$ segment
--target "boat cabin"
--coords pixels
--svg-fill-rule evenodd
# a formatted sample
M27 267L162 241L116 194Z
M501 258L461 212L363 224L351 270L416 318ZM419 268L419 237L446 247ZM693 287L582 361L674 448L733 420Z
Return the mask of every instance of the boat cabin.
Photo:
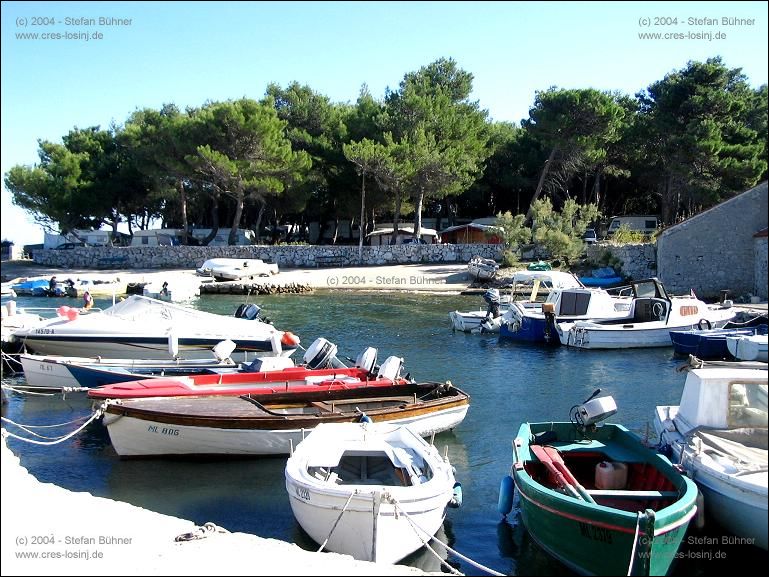
M730 368L709 367L698 369L690 369L687 375L676 420L677 427L683 435L696 428L724 429L751 428L767 429L767 379L766 370L746 369L735 370Z

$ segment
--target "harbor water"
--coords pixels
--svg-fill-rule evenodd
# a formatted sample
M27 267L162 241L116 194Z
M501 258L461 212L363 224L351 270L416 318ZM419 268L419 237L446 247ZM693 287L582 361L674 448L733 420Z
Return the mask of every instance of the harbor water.
M447 313L485 307L480 296L410 294L401 292L320 292L252 298L277 328L297 334L305 347L321 336L339 346L339 358L354 357L368 346L377 347L380 361L393 354L404 358L404 369L417 381L449 381L472 396L467 418L455 430L437 435L434 443L443 451L445 446L463 489L463 506L449 511L439 538L473 561L507 575L571 575L569 570L548 556L526 533L516 509L504 519L497 511L500 480L510 472L512 439L523 421L567 420L571 408L587 399L596 389L615 398L619 411L610 421L620 423L654 444L652 421L655 405L678 404L686 374L677 370L684 360L674 357L672 348L607 351L587 351L499 342L496 336L452 332ZM98 421L64 443L48 447L29 444L9 438L7 444L34 477L74 491L84 491L203 524L209 521L227 529L292 542L308 550L318 549L295 522L285 490L283 457L228 460L120 460L112 448L106 430ZM691 528L673 570L678 575L718 575L728 567L727 563L767 562L766 552L745 544L729 545L727 533L708 525L702 533ZM91 405L82 393L50 396L31 396L10 392L2 415L14 422L35 425L66 423L91 414ZM218 295L200 297L190 304L202 310L231 316L246 297ZM449 571L425 548L402 562L430 571ZM438 547L439 552L456 570L469 575L482 575L484 571ZM65 300L17 298L17 306L60 306ZM96 306L108 307L112 302L97 299ZM61 434L77 427L76 423L56 431ZM9 426L14 433L25 434Z

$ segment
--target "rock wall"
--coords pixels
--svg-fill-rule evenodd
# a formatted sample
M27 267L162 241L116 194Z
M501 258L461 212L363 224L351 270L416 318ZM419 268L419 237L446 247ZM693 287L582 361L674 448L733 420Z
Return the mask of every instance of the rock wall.
M767 228L767 183L765 182L751 189L662 232L657 239L657 249L659 278L672 293L688 292L692 288L697 295L706 298L717 298L722 290L730 291L729 298L742 303L754 292L762 276L764 299L766 294L766 242L764 246L763 258L756 258L759 248L756 233Z
M476 255L486 258L501 259L502 245L466 245L435 244L427 245L363 246L362 259L357 246L305 245L264 245L211 247L189 246L127 247L91 247L66 250L39 250L34 253L35 263L56 267L69 268L120 269L193 269L199 267L205 260L213 258L231 258L258 259L276 263L282 268L309 268L327 266L356 266L422 263L457 263L466 262Z
M605 262L605 252L621 263L619 267L615 266L615 270L622 275L634 280L639 280L657 276L657 270L656 247L654 243L647 243L620 245L616 245L606 242L597 243L587 246L587 259L596 263Z

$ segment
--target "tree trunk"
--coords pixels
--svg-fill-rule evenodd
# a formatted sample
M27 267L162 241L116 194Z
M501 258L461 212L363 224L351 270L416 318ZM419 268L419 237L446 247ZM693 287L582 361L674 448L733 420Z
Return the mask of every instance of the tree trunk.
M363 241L365 232L364 228L365 214L365 171L362 171L362 179L361 202L360 222L359 227L359 260L362 265L363 263Z
M393 224L393 231L390 244L393 245L397 243L397 239L399 231L399 224L401 207L402 203L400 191L396 191L396 198L394 215Z
M189 240L187 206L186 190L182 179L177 179L177 189L179 193L183 232L182 239L183 245L189 245Z
M201 241L201 245L208 246L218 233L219 227L219 222L218 199L216 196L212 196L212 210L211 208L212 225L211 232Z
M261 224L266 207L266 203L259 199L259 209L257 215L255 227L256 229L256 234L257 244L262 245L261 228Z
M237 235L239 228L239 223L241 219L243 211L244 203L244 199L241 195L237 200L235 213L233 217L232 226L229 234L228 241L228 245L232 246L237 244Z
M542 191L545 180L553 160L557 151L557 147L553 147L548 158L543 167L537 187L530 203L524 222L524 226L527 226L531 224L533 209L533 205L538 199Z
M420 190L419 194L417 195L415 211L414 230L413 238L418 241L421 235L422 210L424 199L424 191Z

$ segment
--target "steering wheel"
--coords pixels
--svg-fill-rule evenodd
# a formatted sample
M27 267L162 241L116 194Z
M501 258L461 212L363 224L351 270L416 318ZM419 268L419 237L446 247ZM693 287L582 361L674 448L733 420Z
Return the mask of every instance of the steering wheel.
M712 326L709 320L704 318L703 318L699 320L698 325L697 325L699 330L705 330L705 326L709 331L712 327Z
M652 311L653 315L657 317L660 321L664 320L664 306L659 302L653 304Z

